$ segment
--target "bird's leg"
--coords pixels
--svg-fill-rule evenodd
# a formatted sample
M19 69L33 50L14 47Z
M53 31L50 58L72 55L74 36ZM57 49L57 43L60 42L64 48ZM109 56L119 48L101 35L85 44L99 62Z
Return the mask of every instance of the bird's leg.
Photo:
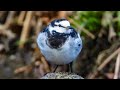
M53 72L55 72L57 70L58 66L59 65L57 65L54 70Z
M69 65L69 73L72 73L72 61Z

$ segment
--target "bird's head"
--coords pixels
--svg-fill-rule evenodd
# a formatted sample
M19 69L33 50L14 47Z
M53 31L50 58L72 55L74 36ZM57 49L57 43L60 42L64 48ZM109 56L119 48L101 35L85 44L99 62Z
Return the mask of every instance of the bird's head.
M65 43L68 38L68 37L72 36L70 37L74 38L78 36L77 33L74 28L71 27L69 21L66 19L55 19L57 20L53 20L47 27L44 31L47 32L48 41L48 45L54 48L59 48Z
M69 21L66 19L57 19L55 20L54 20L50 23L48 27L49 27L49 31L52 32L54 30L57 32L61 33L65 33L67 29L67 27L71 26L70 25Z

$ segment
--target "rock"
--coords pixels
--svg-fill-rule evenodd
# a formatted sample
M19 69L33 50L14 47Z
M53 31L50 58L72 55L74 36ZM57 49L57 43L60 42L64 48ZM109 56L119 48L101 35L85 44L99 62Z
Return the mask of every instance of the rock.
M57 72L53 73L48 73L39 79L84 79L84 78L74 73L62 72Z

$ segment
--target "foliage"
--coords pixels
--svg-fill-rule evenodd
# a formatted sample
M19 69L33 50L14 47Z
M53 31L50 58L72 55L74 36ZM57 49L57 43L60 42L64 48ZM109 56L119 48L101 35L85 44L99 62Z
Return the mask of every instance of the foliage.
M120 11L78 11L74 14L72 14L74 15L70 17L73 19L75 19L73 20L81 26L85 26L83 27L85 28L91 32L99 32L102 27L108 29L109 29L108 26L109 25L113 25L115 28L115 30L118 36L120 36ZM74 24L73 26L75 27ZM86 34L81 34L84 35Z

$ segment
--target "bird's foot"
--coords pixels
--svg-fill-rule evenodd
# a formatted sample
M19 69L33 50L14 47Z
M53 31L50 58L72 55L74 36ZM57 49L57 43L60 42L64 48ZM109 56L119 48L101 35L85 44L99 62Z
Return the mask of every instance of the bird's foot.
M58 67L58 64L53 71L54 74L57 69Z
M72 68L72 61L69 65L69 70L68 74L69 74L73 73Z

